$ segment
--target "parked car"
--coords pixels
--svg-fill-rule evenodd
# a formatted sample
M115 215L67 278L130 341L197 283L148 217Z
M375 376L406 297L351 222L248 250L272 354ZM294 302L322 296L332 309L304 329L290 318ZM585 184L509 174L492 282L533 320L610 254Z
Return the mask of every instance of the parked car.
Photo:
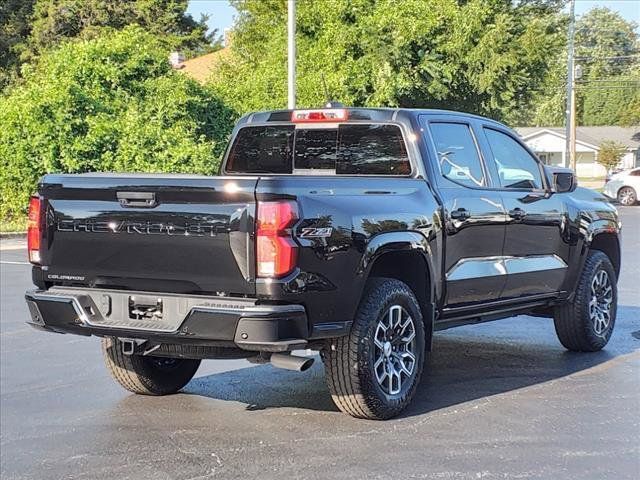
M620 261L619 224L616 209L599 193L579 187L571 170L545 168L513 131L492 119L440 110L329 108L253 113L242 118L234 130L219 176L114 174L46 175L30 203L28 248L36 289L25 293L33 327L48 331L100 337L108 371L123 387L137 394L160 395L178 392L194 375L202 359L239 358L296 370L306 370L314 359L291 354L303 348L320 351L331 396L342 411L360 418L385 419L401 413L414 396L436 330L523 314L552 318L560 342L570 351L598 351L607 344L615 324Z
M622 205L629 206L636 204L638 200L638 192L640 192L640 168L634 168L634 169L623 171L615 174L610 177L605 184L604 189L604 194L608 197L615 199Z
M615 168L613 169L608 171L605 177L605 183L611 180L612 177L617 174L624 171L624 169L622 168Z

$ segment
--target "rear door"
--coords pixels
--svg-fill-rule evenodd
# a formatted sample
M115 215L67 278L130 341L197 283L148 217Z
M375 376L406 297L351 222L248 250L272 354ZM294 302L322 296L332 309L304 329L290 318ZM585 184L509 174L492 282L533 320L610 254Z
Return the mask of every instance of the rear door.
M500 190L507 215L506 233L503 251L507 280L501 297L505 299L552 293L559 290L565 277L569 260L568 227L564 194L550 194L542 164L512 132L494 125L478 125L478 136L482 141L489 170Z
M445 296L444 307L453 308L498 299L506 278L501 260L505 230L506 217L500 192L492 190L491 180L483 163L480 150L468 118L454 116L430 115L421 117L425 135L429 135L431 141L426 142L434 147L430 153L435 159L436 167L435 174L444 209L444 229L446 234L444 253Z
M47 239L42 262L46 282L177 293L212 293L251 294L255 293L253 241L256 177L206 177L202 176L90 174L86 175L47 175L39 191L46 204Z

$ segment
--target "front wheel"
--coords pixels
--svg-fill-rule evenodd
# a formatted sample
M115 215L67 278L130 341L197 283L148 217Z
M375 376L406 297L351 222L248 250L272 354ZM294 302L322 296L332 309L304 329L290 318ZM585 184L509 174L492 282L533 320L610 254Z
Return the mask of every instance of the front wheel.
M634 205L637 201L637 195L635 190L631 187L624 187L619 190L617 195L617 199L619 203L626 206L630 206Z
M425 354L425 331L420 307L411 289L404 283L395 279L375 278L368 282L349 335L331 340L323 353L326 379L334 402L340 410L354 417L379 420L391 418L403 411L413 398L422 373Z
M107 337L102 339L102 348L104 360L111 377L125 389L137 394L150 395L166 395L176 393L186 385L194 376L200 364L200 360L159 357L136 355L124 355L120 343L116 338Z
M573 301L556 308L554 314L554 324L558 338L564 347L572 351L593 352L602 349L608 342L612 334L616 319L617 303L617 294L616 275L613 267L607 255L600 251L592 250L588 254L583 270L580 276Z

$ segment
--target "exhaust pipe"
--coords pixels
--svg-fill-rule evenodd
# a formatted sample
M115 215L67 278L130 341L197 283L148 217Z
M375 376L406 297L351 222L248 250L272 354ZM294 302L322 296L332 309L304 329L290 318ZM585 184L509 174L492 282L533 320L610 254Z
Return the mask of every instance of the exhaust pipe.
M314 364L314 358L294 356L295 355L280 353L273 353L270 358L270 362L274 367L286 369L300 372L308 370Z

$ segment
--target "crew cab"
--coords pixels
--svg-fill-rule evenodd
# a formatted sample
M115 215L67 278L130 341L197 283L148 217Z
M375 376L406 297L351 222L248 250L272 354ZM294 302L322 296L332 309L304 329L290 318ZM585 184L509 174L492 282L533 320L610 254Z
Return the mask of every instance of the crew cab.
M240 358L305 371L314 359L291 353L304 349L320 351L333 400L342 411L360 418L385 419L399 414L413 398L436 330L524 314L552 318L561 344L571 351L598 351L607 344L615 324L620 263L620 225L615 208L599 193L578 187L573 171L546 168L510 128L495 121L464 113L436 110L364 108L327 108L260 112L243 116L235 128L217 176L117 174L45 174L29 206L28 250L36 289L26 293L31 325L44 331L100 337L108 371L123 387L135 393L157 395L176 393L192 379L202 359Z

